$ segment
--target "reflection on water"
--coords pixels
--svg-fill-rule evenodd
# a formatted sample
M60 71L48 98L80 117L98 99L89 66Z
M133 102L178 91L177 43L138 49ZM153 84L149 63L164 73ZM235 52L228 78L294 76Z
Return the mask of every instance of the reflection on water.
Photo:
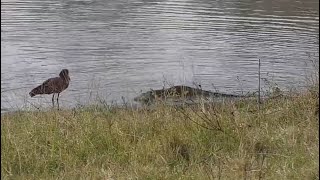
M232 93L243 91L257 91L257 64L259 57L262 62L262 76L283 88L304 86L305 73L309 67L304 64L308 59L307 52L318 52L318 46L315 42L319 36L319 0L304 0L296 1L290 0L274 1L262 0L258 1L252 0L243 1L227 0L223 1L197 0L125 0L110 1L100 0L30 0L26 1L2 0L1 8L1 111L32 106L48 106L51 102L51 96L41 96L37 98L29 98L28 93L31 89L50 77L57 76L61 69L66 68L70 70L71 81L69 89L61 94L61 106L72 107L78 104L84 104L100 100L109 102L121 100L122 96L129 100L138 94L151 88L158 89L165 84L184 84L192 86L193 83L201 84L204 89Z

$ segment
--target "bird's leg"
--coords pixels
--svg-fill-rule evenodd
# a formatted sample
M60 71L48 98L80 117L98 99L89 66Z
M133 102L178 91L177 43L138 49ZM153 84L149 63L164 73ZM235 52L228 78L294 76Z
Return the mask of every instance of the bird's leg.
M54 109L54 92L52 98L52 104Z
M60 93L58 93L57 101L58 107L58 111L59 109L59 101L58 100Z

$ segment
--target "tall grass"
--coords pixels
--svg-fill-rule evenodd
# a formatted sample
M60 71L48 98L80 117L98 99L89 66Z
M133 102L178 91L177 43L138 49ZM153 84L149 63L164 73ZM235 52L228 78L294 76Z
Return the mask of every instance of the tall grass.
M259 111L255 101L245 100L220 104L179 107L159 105L154 109L129 109L98 107L89 107L58 111L54 110L43 112L17 112L10 114L2 114L1 119L1 179L8 179L319 179L319 143L318 92L308 91L303 93L266 100Z

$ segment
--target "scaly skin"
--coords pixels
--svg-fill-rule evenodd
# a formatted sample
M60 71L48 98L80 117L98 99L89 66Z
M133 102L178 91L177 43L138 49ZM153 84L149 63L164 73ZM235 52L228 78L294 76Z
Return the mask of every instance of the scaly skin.
M148 92L143 93L135 98L134 97L134 101L140 102L148 104L160 99L160 100L164 100L170 98L184 98L188 99L198 97L212 98L217 97L230 97L228 98L237 97L243 97L241 96L229 94L217 93L204 90L190 87L181 85L178 86L175 86L165 89L146 91Z

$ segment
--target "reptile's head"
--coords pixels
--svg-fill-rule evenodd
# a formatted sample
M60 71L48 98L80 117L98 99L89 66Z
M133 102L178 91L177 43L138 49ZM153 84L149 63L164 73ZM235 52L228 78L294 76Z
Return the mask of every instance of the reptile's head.
M134 101L146 104L148 104L154 101L155 97L153 91L150 91L143 93L140 95L134 98Z

